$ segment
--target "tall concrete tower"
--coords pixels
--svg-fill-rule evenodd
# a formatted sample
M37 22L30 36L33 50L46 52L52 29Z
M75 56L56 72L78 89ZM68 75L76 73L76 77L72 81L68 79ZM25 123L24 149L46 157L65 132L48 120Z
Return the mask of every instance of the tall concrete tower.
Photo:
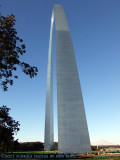
M45 151L49 150L53 150L54 148L54 135L53 118L53 63L52 56L53 58L52 47L52 42L53 30L53 26L54 14L52 14L51 22L50 33L49 47L48 56L48 63L47 76L47 80L46 97L46 102L45 119L45 128L44 145L44 149Z
M58 147L59 153L80 153L91 152L90 142L85 112L80 83L77 67L71 37L69 28L65 14L63 9L61 5L54 5L54 7L52 15L52 24L55 16L56 43L56 56L57 78L57 96L58 118Z

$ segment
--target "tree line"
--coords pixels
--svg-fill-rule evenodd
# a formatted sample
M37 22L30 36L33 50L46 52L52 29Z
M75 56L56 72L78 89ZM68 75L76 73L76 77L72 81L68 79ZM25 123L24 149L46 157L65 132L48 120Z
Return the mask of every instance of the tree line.
M6 146L6 151L4 147L4 150L1 150L1 153L8 152L16 152L31 151L44 151L44 143L42 142L20 142L20 143L16 140L17 141L13 141L13 142ZM54 142L54 150L58 150L58 142Z
M44 150L44 146L42 142L22 142L20 143L17 141L13 143L9 149L9 152L15 152L20 151L18 152L27 151L43 151Z

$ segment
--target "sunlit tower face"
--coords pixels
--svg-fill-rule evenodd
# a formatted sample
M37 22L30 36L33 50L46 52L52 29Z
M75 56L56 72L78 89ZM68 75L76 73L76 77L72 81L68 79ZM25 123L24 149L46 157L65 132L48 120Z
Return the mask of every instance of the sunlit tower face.
M51 21L52 25L54 22L54 12L52 14Z

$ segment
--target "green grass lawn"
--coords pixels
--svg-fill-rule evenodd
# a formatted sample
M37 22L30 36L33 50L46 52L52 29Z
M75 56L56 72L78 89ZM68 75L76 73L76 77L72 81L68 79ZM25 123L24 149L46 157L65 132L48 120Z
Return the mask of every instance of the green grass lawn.
M32 156L37 155L38 155L38 156L42 154L42 155L49 154L57 154L58 153L57 149L56 151L30 151L16 152L10 152L5 154L10 155L34 155ZM113 157L109 158L89 158L75 159L68 159L71 160L87 160L85 159L92 160L105 160L109 159L110 160L120 160L120 157L116 158L111 158ZM63 160L65 159L61 159L59 158L57 159ZM52 158L50 159L52 160Z
M59 152L57 151L25 151L21 152L8 152L11 154L55 154Z

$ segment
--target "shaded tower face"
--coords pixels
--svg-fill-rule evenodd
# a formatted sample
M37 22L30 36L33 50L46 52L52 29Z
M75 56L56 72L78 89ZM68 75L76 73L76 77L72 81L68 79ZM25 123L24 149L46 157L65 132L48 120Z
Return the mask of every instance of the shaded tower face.
M57 96L58 118L58 149L59 153L80 153L91 152L90 142L89 137L87 124L84 107L82 95L79 78L76 62L73 47L70 33L68 25L64 11L61 5L54 5L53 13L55 17L56 42L56 57L57 79Z

